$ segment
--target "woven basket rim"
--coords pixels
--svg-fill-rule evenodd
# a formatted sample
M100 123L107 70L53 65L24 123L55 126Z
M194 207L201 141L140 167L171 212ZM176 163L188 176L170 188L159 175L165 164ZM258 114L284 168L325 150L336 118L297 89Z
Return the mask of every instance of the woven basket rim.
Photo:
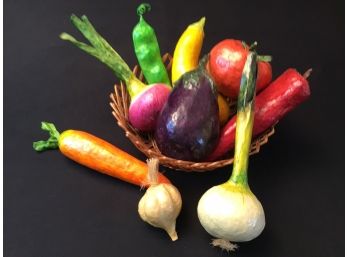
M116 118L118 126L122 128L125 132L126 137L134 144L136 148L146 155L149 158L158 158L161 165L177 170L184 171L192 171L201 172L213 170L229 165L233 163L233 157L231 158L209 162L196 162L180 160L175 159L162 155L157 146L152 134L144 134L135 129L128 121L128 111L130 100L125 84L122 82L114 85L114 91L110 95L111 100L110 105L112 109L112 115ZM253 140L251 146L250 155L257 154L260 150L261 146L267 143L270 136L272 136L275 132L274 125L271 128L262 133ZM170 54L166 53L162 58L168 71L170 70L172 62L172 58ZM138 65L136 65L133 70L136 77L143 81L144 81L144 77Z

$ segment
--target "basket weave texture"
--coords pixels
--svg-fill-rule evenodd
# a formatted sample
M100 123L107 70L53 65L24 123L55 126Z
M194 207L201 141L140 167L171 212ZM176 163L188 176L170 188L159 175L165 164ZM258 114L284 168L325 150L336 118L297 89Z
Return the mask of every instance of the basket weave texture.
M120 84L114 86L114 92L110 94L112 111L113 116L116 118L118 126L122 128L125 132L126 137L143 153L150 158L158 158L161 165L177 170L190 172L193 171L200 172L209 171L229 165L233 163L233 158L225 159L212 162L195 162L179 160L162 155L156 144L152 134L148 134L142 133L135 129L128 121L128 112L130 100L125 84L121 81ZM250 151L250 155L258 153L260 151L260 147L268 142L269 137L274 134L274 127L272 127L253 140ZM168 54L163 55L163 61L165 64L168 71L170 71L172 62L172 57ZM135 66L133 72L141 81L145 81L143 75L139 67ZM231 105L233 111L235 106Z

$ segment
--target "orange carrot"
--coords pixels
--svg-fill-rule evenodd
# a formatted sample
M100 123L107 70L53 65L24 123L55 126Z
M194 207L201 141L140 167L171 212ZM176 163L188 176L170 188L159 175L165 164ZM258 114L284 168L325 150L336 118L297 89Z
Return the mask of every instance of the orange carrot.
M97 171L139 186L148 186L147 178L148 170L147 164L139 160L109 143L97 137L82 131L72 130L68 130L60 134L52 123L42 122L40 127L44 130L49 132L50 138L46 141L38 141L33 143L33 148L39 152L51 149L55 149L59 148L62 154L80 164ZM160 173L158 177L159 183L170 183L169 179Z

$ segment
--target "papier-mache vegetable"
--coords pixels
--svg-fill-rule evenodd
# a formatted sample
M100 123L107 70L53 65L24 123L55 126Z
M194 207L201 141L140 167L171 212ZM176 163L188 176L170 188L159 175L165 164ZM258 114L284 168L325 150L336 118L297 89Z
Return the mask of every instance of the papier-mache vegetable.
M197 209L199 219L202 225L208 233L217 238L213 240L213 244L229 251L235 250L237 246L232 242L240 242L249 241L257 237L263 231L265 224L265 215L261 204L249 188L247 175L249 154L252 135L254 116L254 100L255 94L257 69L256 56L256 52L252 51L249 53L243 70L237 107L237 116L235 152L233 170L231 176L228 181L220 185L213 187L204 193L199 201Z
M162 83L157 83L147 86L134 75L127 64L121 57L109 44L101 35L99 35L93 26L85 15L80 18L72 14L71 19L74 26L84 35L91 45L86 44L78 41L70 35L66 33L60 34L61 39L69 41L82 50L95 57L109 67L114 73L116 77L124 81L127 87L128 92L131 98L131 102L129 108L129 122L138 130L146 132L150 132L154 130L158 115L169 95L171 91L171 87Z
M50 133L47 140L34 142L33 147L38 153L50 149L59 149L63 155L89 168L110 176L148 189L138 203L138 213L141 219L151 225L165 230L172 241L177 241L178 237L176 222L182 207L182 200L179 190L158 170L162 160L167 157L184 162L203 162L213 165L225 158L235 155L231 176L225 183L215 186L205 192L200 199L197 206L198 219L205 230L214 237L211 244L233 252L238 246L234 243L249 241L261 235L265 225L265 214L261 203L252 192L248 183L248 168L250 149L253 137L272 127L290 111L310 97L310 89L307 79L312 69L302 75L293 68L287 70L272 82L272 74L271 57L258 55L255 50L257 43L248 45L242 40L229 38L216 43L207 54L201 53L204 36L205 16L188 25L177 41L173 52L172 67L167 69L162 60L160 47L154 27L145 20L144 14L152 9L149 3L138 5L137 12L139 19L130 35L133 43L130 47L134 50L137 60L145 79L133 73L126 62L97 31L86 16L71 15L71 22L90 43L80 42L68 33L61 33L60 38L71 43L83 51L96 58L110 68L119 80L125 84L130 98L129 110L125 115L129 129L148 139L154 139L152 146L159 149L161 153L143 162L102 139L81 130L67 130L60 134L52 123L42 122L42 129ZM144 153L151 157L150 150Z

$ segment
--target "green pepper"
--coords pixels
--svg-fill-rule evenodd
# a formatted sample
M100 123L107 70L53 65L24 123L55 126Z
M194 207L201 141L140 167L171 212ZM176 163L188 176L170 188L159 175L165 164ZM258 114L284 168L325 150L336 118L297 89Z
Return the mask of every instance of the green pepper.
M166 68L163 63L158 42L153 28L144 20L143 15L145 12L151 10L151 6L146 3L142 3L137 9L137 13L140 18L138 24L134 28L132 33L135 53L145 78L148 84L161 83L171 85L168 74Z

